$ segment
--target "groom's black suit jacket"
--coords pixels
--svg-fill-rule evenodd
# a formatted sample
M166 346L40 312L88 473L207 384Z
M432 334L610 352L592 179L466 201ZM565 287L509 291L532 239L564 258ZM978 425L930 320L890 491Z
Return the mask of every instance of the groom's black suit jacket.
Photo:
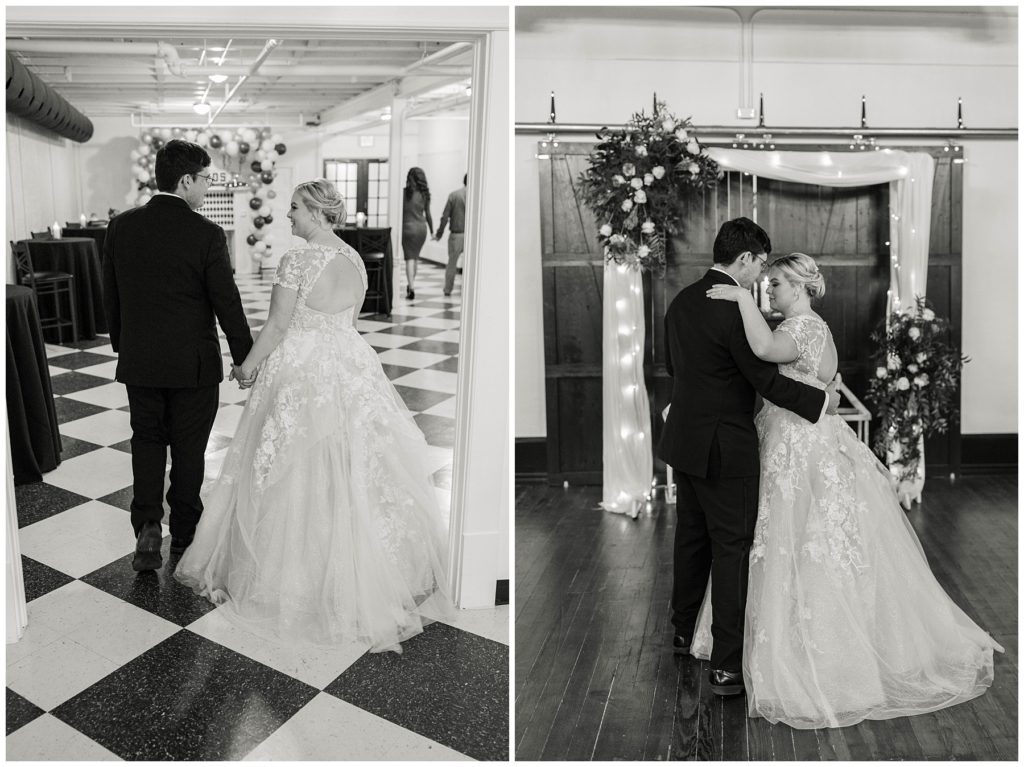
M224 229L192 210L183 198L169 195L156 195L144 206L123 213L110 220L104 246L104 304L113 350L119 353L115 379L127 385L170 388L204 387L218 384L223 378L222 358L215 322L216 317L225 333L235 365L242 363L254 343L232 274Z
M776 364L764 362L754 355L747 342L739 309L735 302L707 298L706 291L715 284L736 284L729 275L710 269L703 278L683 289L671 303L665 317L666 337L666 369L673 378L673 390L669 414L659 445L658 456L678 472L704 478L711 474L721 478L758 476L759 470L758 440L753 421L756 390L765 398L813 422L818 420L827 396L824 392L781 375Z

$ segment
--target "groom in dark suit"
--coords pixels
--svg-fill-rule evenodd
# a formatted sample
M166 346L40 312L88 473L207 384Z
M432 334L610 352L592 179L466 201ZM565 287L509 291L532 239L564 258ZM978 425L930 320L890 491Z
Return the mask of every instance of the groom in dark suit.
M190 544L203 507L199 496L204 474L204 454L219 405L219 385L224 376L215 319L224 330L235 366L242 364L253 342L233 276L223 229L198 213L209 186L210 155L196 143L172 139L156 153L155 173L158 191L145 206L120 214L110 221L104 247L104 301L112 348L119 354L115 379L126 385L130 408L133 487L130 518L138 541L132 567L138 572L160 568L162 497L168 446L172 454L168 498L171 550L178 553Z
M657 454L677 472L678 496L674 559L673 619L675 652L688 653L710 574L712 582L712 626L711 689L719 695L739 694L743 690L742 653L749 554L757 515L760 465L758 439L754 424L755 393L813 422L839 405L833 384L825 392L780 375L777 365L758 360L748 345L736 303L709 299L705 292L715 284L737 284L748 289L761 274L772 246L766 232L746 217L724 222L714 242L714 266L698 281L679 292L666 313L667 372L674 377L671 405Z

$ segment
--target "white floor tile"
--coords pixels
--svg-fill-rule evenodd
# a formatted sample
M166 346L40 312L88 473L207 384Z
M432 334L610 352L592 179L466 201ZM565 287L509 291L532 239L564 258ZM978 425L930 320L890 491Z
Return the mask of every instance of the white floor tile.
M425 462L430 473L433 473L443 468L451 466L453 459L453 449L438 447L428 445L425 457Z
M106 446L118 443L131 438L132 432L129 413L121 410L108 410L103 412L61 424L59 430L61 434L67 436ZM124 389L120 384L114 385Z
M429 317L422 317L403 323L406 326L415 327L434 328L442 330L456 330L460 325L461 321L457 319L447 319L427 316ZM437 336L431 336L432 341Z
M423 317L437 314L443 310L436 307L421 307L412 305L403 307L399 310L398 308L393 308L393 312L401 316ZM416 324L413 320L407 324ZM417 295L419 299L419 289Z
M132 552L135 544L129 513L121 509L93 500L25 527L19 531L19 540L24 555L74 577L78 578Z
M55 357L67 355L68 354L76 353L80 350L72 348L56 345L44 344L47 358L51 359Z
M469 760L469 757L325 693L321 693L250 753L245 760L304 760L333 761L337 760L400 761Z
M455 395L457 384L457 374L438 370L430 370L420 369L393 380L393 384L447 393Z
M218 398L220 402L231 403L238 403L245 404L252 389L241 389L236 381L230 381L225 377L224 381L220 382ZM228 365L225 365L226 370Z
M391 349L407 345L415 342L420 339L414 336L405 335L398 333L383 333L371 332L363 335L362 337L370 346L383 347Z
M442 341L456 344L461 343L461 338L460 331L456 330L446 330L430 337L430 340L435 341Z
M329 648L303 647L281 644L256 635L225 617L223 611L218 609L208 613L188 626L188 630L322 690L364 654L368 648L364 644L348 643Z
M105 447L64 461L55 470L44 475L44 482L91 498L97 498L132 485L133 481L131 462L131 454Z
M36 620L31 619L33 603L29 603L29 620L22 637L16 642L6 644L6 665L9 666L21 660L47 645L60 639L61 632Z
M227 405L219 409L213 425L213 431L228 437L233 437L237 429L238 423L243 412L243 406L237 405Z
M374 320L358 318L356 325L357 332L368 333L389 328L394 327L394 323L382 322Z
M88 649L65 637L47 645L7 668L7 686L44 710L50 710L117 670L118 664Z
M85 374L107 378L111 380L115 379L117 360L111 360L111 361L79 369L78 371Z
M6 737L6 760L13 761L93 761L121 760L120 758L73 728L50 714L44 714Z
M457 610L453 618L446 623L460 629L504 644L509 645L509 628L510 612L508 604L491 608L477 609L463 609Z
M397 348L381 352L378 356L381 362L390 364L421 368L440 362L448 358L444 355L425 352L413 351Z
M90 348L86 350L88 353L99 354L116 358L119 354L113 350L111 345L108 342L107 344Z
M456 413L456 397L449 397L449 398L424 411L425 414L454 418Z
M63 395L66 399L72 399L109 408L120 408L128 405L127 389L123 384L115 382Z

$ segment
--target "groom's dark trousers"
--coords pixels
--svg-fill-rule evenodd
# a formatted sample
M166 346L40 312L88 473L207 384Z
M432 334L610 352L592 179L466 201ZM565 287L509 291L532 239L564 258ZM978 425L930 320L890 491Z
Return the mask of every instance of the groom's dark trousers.
M104 304L113 350L118 353L116 380L126 385L130 407L133 480L131 520L136 536L144 523L163 519L162 499L168 447L171 455L170 483L166 498L170 509L169 524L172 537L190 540L202 511L200 491L204 475L204 455L219 404L219 386L224 376L216 322L224 329L234 364L243 362L253 342L232 272L223 229L191 209L182 197L157 193L146 205L121 214L110 221L104 247Z
M712 583L712 668L737 672L741 670L749 553L757 519L759 472L758 438L753 422L755 393L814 422L824 412L826 393L781 375L776 365L758 360L748 345L737 303L706 298L706 291L715 284L736 284L729 275L710 269L701 280L681 290L666 312L666 367L673 380L671 407L658 449L658 456L677 471L677 518L674 553L673 624L677 633L691 640L710 575Z

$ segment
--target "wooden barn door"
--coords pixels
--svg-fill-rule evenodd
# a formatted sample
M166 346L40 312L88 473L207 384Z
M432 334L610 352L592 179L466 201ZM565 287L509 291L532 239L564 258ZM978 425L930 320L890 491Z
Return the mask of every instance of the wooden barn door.
M685 202L681 234L669 242L666 275L660 279L645 278L646 326L645 371L652 398L655 444L660 437L661 413L671 397L671 381L664 369L664 316L668 305L680 289L701 277L711 264L713 240L722 221L741 216L756 218L771 236L774 256L797 251L813 256L824 272L828 292L817 309L831 327L840 356L840 370L848 386L862 400L872 371L870 334L883 319L888 286L889 193L887 184L847 189L756 179L743 173L728 173L719 185ZM541 161L541 210L549 482L595 483L601 482L601 308L604 259L596 244L596 222L576 196L577 179L594 144L567 144L549 151L551 161ZM940 149L907 148L911 151L931 151L936 161L927 295L938 313L951 319L956 347L960 346L961 304L961 218L962 166ZM959 472L960 452L959 426L925 444L929 473Z

